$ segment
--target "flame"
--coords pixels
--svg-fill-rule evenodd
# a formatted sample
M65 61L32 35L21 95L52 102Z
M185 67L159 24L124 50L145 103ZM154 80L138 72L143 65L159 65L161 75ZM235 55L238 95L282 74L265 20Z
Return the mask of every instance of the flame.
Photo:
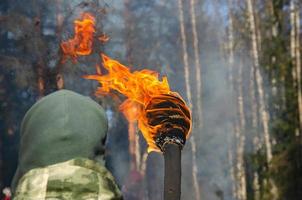
M109 94L110 90L115 90L121 93L128 98L120 105L120 109L123 113L130 124L133 123L138 122L138 126L148 144L148 152L155 151L160 152L159 148L155 145L154 139L157 133L158 127L157 126L153 127L148 126L147 121L146 113L145 109L151 99L157 96L164 94L168 94L176 96L182 98L177 93L171 91L168 82L167 77L163 77L161 81L159 80L159 76L157 72L145 69L138 71L130 72L129 68L103 54L101 55L103 62L103 66L108 70L108 74L104 75L99 74L93 75L88 75L83 77L87 79L97 80L101 85L96 92L98 94ZM188 137L189 133L185 136Z
M63 61L64 62L66 58L66 57L70 57L74 60L75 60L77 56L81 55L81 56L90 54L92 50L92 44L93 36L95 32L95 19L93 15L89 13L83 13L82 15L82 19L80 20L75 20L74 23L74 38L73 38L61 43L61 48L64 54Z

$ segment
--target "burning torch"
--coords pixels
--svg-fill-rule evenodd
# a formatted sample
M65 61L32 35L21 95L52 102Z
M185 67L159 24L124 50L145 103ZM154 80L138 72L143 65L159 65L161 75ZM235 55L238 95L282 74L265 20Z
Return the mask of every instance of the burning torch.
M158 73L147 69L139 71L130 72L129 68L101 53L104 68L108 70L108 73L104 75L100 74L83 76L87 79L97 80L102 86L95 92L99 94L107 94L112 90L116 90L127 97L120 107L120 109L130 123L137 121L140 129L148 145L148 152L155 151L163 153L165 162L164 195L164 200L176 200L180 199L181 189L181 151L189 135L191 128L191 114L189 109L179 94L170 90L167 78L164 76L162 81L159 80Z
M153 127L157 125L157 133L154 139L155 143L158 147L163 153L165 162L164 176L164 200L175 200L180 199L181 189L181 151L186 141L186 138L190 130L191 124L191 117L190 112L184 101L179 97L174 95L168 94L163 94L152 98L146 109L147 116L148 120L148 124Z

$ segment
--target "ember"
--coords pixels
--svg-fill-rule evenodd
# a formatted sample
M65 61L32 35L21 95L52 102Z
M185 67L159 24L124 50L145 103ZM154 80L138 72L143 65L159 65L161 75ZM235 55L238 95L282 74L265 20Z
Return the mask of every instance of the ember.
M162 81L159 80L159 76L157 72L146 69L139 71L130 72L129 68L101 53L104 67L108 70L108 74L104 75L88 75L83 77L87 79L97 80L102 86L95 92L98 94L108 94L111 90L115 90L121 93L127 97L120 107L120 109L127 119L129 123L138 122L138 126L148 144L148 152L154 151L161 152L161 144L165 141L156 142L160 138L159 134L163 132L162 130L164 127L166 132L170 132L169 125L173 124L173 121L177 120L186 126L179 127L173 126L173 130L180 130L181 134L179 143L183 145L190 132L191 124L191 116L188 108L178 93L171 91L168 82L167 77L163 77ZM155 107L149 106L150 103L155 104ZM179 119L179 116L186 116L185 118ZM158 117L151 117L150 121L150 114ZM168 121L172 121L172 123L164 123ZM160 122L162 123L156 123L156 121Z
M74 38L70 39L67 41L61 43L61 48L64 54L63 58L63 62L65 62L66 58L69 57L74 61L76 60L77 56L81 55L81 56L90 54L92 50L92 44L93 36L95 32L95 18L89 13L83 13L82 16L82 20L75 20L74 23Z

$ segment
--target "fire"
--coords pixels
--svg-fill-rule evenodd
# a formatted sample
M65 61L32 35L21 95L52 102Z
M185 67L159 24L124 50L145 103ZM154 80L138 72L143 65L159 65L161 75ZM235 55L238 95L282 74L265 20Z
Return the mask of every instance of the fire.
M83 56L84 55L88 55L90 54L92 50L92 46L93 38L95 31L95 19L93 15L89 13L83 13L82 15L82 19L80 20L75 20L74 23L74 38L73 38L61 43L61 48L64 54L63 61L64 62L66 58L67 57L71 57L75 62L75 60L79 55Z
M159 79L159 75L157 72L145 69L138 71L131 72L129 68L103 54L101 54L103 65L108 72L108 74L104 75L99 74L83 76L87 79L97 80L101 85L96 92L98 94L109 94L110 90L115 90L126 96L127 98L120 106L120 110L122 111L129 123L138 123L138 126L148 144L148 152L155 151L161 151L155 144L155 137L161 125L152 126L148 125L147 113L146 108L151 100L152 99L164 94L177 97L185 105L179 94L171 91L168 82L167 77L163 77L161 81ZM187 138L188 137L190 130L185 133Z

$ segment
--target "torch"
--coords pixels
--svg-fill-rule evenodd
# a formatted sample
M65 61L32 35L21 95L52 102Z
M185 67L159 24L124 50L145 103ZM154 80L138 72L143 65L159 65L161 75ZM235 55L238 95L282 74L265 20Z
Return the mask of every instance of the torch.
M87 79L97 80L102 86L95 92L98 94L109 94L111 90L116 90L128 98L120 105L120 109L130 123L138 121L138 126L148 144L148 152L154 151L163 153L165 162L164 195L164 200L176 200L180 199L181 189L181 151L190 132L191 126L191 114L188 107L178 93L171 91L166 77L161 81L159 80L158 73L150 70L144 69L140 71L131 72L129 68L101 53L104 68L108 70L107 74L99 74L83 76Z
M155 143L164 155L164 200L179 200L181 195L181 151L186 141L186 138L190 130L191 124L191 117L190 112L184 101L179 97L175 95L171 94L163 94L152 98L146 108L146 112L148 120L148 123L151 128L157 127L157 133L154 138Z

